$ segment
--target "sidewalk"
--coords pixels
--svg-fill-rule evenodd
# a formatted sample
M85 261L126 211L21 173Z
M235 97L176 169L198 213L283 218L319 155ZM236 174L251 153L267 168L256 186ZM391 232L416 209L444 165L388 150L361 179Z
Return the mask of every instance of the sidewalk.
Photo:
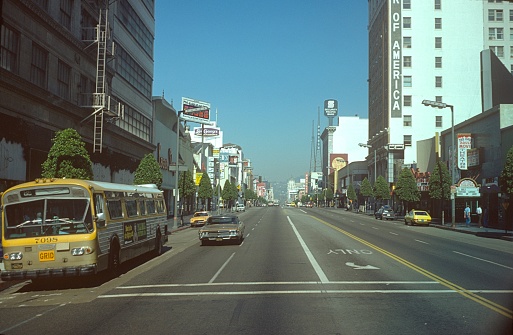
M508 241L513 242L513 231L508 229L507 233L504 229L491 228L489 227L484 227L480 228L476 223L471 223L470 227L466 227L465 223L456 223L454 227L452 225L450 221L442 225L439 218L433 218L429 226L441 229L448 230L456 232L470 234L481 237L493 238L500 239ZM404 221L404 216L396 216L396 221ZM373 213L366 212L368 213L358 213L366 215L373 216Z
M430 225L437 228L442 229L454 231L462 233L472 234L480 237L495 238L513 242L513 231L509 230L499 229L487 227L482 227L472 222L468 228L464 223L456 223L454 227L452 226L451 222L445 223L443 226L438 219L433 219Z

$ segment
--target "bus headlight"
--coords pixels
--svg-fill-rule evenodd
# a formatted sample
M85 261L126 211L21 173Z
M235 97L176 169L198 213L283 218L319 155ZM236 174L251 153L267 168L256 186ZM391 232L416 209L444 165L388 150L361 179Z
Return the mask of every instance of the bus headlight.
M18 260L22 260L23 256L22 252L14 252L12 253L7 254L3 257L7 260L14 261Z
M74 256L80 256L93 253L93 249L90 247L87 246L83 247L75 248L71 249L71 255Z

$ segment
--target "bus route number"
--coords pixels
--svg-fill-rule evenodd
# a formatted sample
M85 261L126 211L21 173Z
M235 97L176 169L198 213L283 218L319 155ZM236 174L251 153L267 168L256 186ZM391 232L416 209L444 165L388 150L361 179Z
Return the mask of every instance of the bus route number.
M58 242L58 238L56 237L43 237L41 238L36 238L35 240L36 244L47 243L54 243Z

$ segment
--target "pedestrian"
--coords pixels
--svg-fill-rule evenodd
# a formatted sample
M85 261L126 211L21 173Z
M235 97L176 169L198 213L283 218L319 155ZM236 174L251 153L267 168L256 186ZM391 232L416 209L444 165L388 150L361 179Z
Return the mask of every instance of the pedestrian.
M478 216L479 227L482 228L482 210L480 206L478 204L477 210L476 208L476 213Z
M464 208L464 215L465 219L466 227L469 227L470 225L470 209L467 203L465 210Z

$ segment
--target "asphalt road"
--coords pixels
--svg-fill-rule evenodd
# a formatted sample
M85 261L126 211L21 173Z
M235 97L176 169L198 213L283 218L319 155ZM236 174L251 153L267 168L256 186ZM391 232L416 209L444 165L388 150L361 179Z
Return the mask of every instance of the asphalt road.
M50 333L55 334L295 334L513 334L513 244L507 241L483 238L430 227L409 227L398 221L379 221L371 217L334 209L252 208L238 215L246 223L245 240L241 245L222 245L200 246L195 227L172 233L164 253L157 258L144 257L123 266L124 273L115 279L102 276L74 282L56 283L46 288L36 287L29 282L16 285L0 293L0 334Z

